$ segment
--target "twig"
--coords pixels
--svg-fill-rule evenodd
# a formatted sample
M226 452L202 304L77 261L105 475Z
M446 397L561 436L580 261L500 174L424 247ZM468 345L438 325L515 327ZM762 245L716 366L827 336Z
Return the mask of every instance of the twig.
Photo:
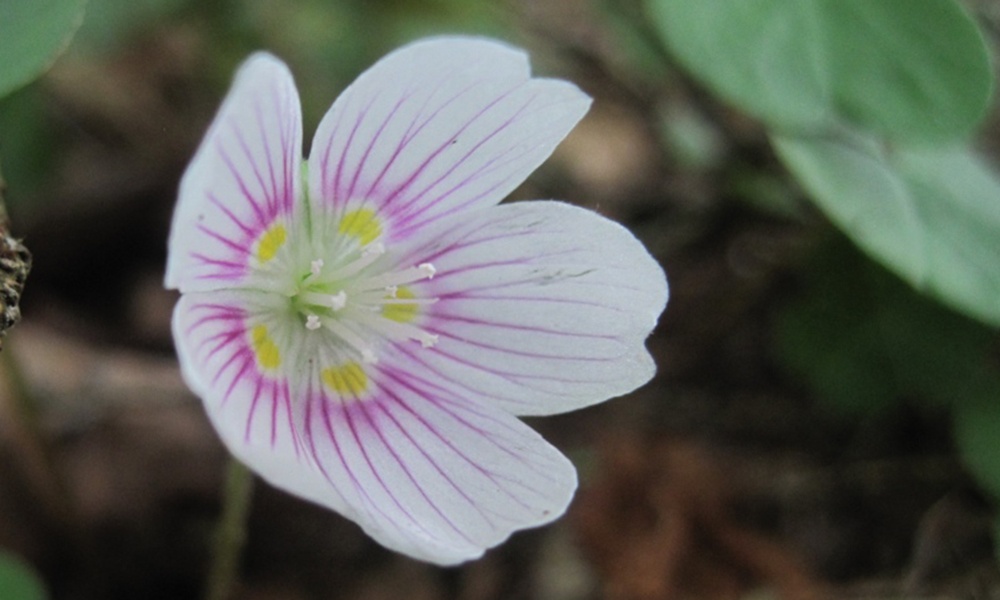
M12 327L19 321L21 316L19 304L24 285L31 268L31 255L27 248L9 233L9 221L4 200L5 184L0 174L0 349L2 349L2 339L8 329Z

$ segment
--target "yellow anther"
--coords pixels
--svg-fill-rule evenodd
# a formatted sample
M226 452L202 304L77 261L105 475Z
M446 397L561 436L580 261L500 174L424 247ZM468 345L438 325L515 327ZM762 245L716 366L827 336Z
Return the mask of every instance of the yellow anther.
M284 244L287 238L287 232L284 226L280 224L276 224L268 228L260 238L258 243L257 254L258 259L262 262L267 262L273 259L279 250Z
M275 369L281 364L280 352L264 325L257 325L252 329L251 336L251 345L258 363L261 368L270 370Z
M356 362L350 362L340 366L328 367L321 372L322 381L328 388L342 397L358 397L368 389L368 378L362 366Z
M340 234L356 237L362 245L366 245L377 239L382 234L382 226L376 214L373 210L364 208L348 211L344 214L340 222L338 229Z
M384 304L382 308L382 316L393 321L401 323L407 323L413 320L417 316L419 308L418 304L414 303L395 303L391 304ZM393 299L411 299L416 297L410 289L404 286L396 286L395 294L389 294L386 298Z

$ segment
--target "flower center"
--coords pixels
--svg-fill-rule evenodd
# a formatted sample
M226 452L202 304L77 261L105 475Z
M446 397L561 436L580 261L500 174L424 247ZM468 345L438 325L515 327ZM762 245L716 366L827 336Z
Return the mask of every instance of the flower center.
M410 285L434 277L436 270L432 264L426 263L400 269L379 268L386 251L384 245L366 238L371 229L371 220L363 222L364 237L359 235L360 247L355 246L336 265L328 265L321 257L310 261L309 272L302 275L291 298L293 308L301 317L304 327L310 331L326 330L332 332L367 363L377 362L377 340L416 340L424 347L432 347L439 338L414 324L423 307L436 302L438 298L420 298Z

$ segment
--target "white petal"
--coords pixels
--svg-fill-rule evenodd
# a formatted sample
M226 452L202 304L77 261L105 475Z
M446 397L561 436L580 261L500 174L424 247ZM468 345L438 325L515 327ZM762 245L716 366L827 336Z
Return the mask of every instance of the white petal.
M298 323L287 329L275 318L284 314L272 294L227 290L183 295L174 311L173 331L182 372L187 383L202 400L210 420L231 453L275 486L354 518L353 511L338 490L324 476L314 459L313 446L306 433L307 396L316 359L307 359L320 354L304 334L306 330ZM250 330L259 323L267 326L282 358L281 368L269 373L260 368L250 344Z
M665 306L668 292L664 272L636 238L623 227L592 212L556 202L522 202L469 212L421 235L422 242L401 251L405 263L431 262L438 269L435 278L412 286L419 296L440 298L428 307L420 326L440 338L430 350L404 343L399 349L457 394L482 396L516 415L542 415L572 410L635 390L651 378L656 368L643 344Z
M267 53L257 53L249 58L238 71L231 89L182 179L169 240L166 286L183 292L245 286L255 261L255 243L277 221L287 226L300 196L302 129L299 99L291 74L281 61Z
M333 346L309 343L323 338L283 330L272 318L279 312L266 294L224 291L183 295L175 312L174 329L185 379L203 399L209 417L230 451L271 484L348 516L381 544L419 559L442 564L453 564L474 558L508 537L512 531L548 522L563 514L577 484L573 465L532 430L506 413L451 394L400 366L401 357L387 352L378 365L366 365L370 385L363 399L339 397L322 385L319 368L337 356ZM256 363L247 332L259 323L267 325L285 361L276 373L264 373Z
M531 429L507 413L458 397L401 368L385 366L399 361L387 355L373 368L373 398L345 403L324 395L313 397L306 419L308 440L325 479L351 505L345 514L356 520L369 535L387 547L419 559L447 566L476 558L487 549L504 541L513 531L550 522L563 514L577 485L573 464ZM336 503L323 502L339 511Z
M398 237L441 216L462 209L495 204L522 182L552 151L585 113L591 100L569 82L531 78L525 53L493 41L449 36L415 43L389 54L361 76L338 99L320 123L310 151L309 194L318 204L339 208L351 203L364 203L376 210L387 224L387 239Z
M182 373L190 388L203 399L211 416L227 415L220 425L242 439L263 441L276 447L299 446L299 441L295 439L293 383L303 336L298 333L300 323L283 323L288 314L282 309L280 297L266 293L228 290L183 294L174 310L173 332ZM273 357L277 364L271 368L263 367L251 340L255 327L262 327L269 342L273 344Z

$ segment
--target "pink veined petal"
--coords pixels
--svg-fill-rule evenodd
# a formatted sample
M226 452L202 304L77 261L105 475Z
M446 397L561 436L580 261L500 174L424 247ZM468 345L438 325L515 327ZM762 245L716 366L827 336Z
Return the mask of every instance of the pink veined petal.
M564 412L627 393L650 380L656 368L644 345L667 301L668 289L663 270L634 236L623 227L592 212L562 203L535 201L481 209L441 223L418 242L399 249L404 263L432 262L438 271L434 279L413 285L419 296L440 299L428 306L419 326L440 337L433 349L411 344L399 344L399 351L430 378L459 395L482 397L516 415L540 415Z
M314 365L321 352L304 337L295 334L304 331L299 322L287 329L273 317L281 314L271 294L247 291L224 290L183 295L174 311L173 331L182 372L188 385L202 400L207 414L223 442L232 454L274 485L355 519L353 510L337 487L324 478L314 459L313 443L306 434L307 398ZM282 363L278 369L269 373L260 368L250 342L253 327L262 324L268 328L269 335L278 347Z
M543 162L589 108L590 99L571 83L531 78L525 53L490 40L450 37L414 43L388 55L363 74L339 97L318 126L309 157L309 190L318 205L338 210L350 203L364 203L377 211L387 226L387 240L399 239L439 218L461 210L496 204Z
M251 56L239 69L231 89L182 179L168 245L168 259L165 284L185 292L252 286L255 244L276 221L287 227L300 196L302 129L299 99L291 74L281 61L269 54L258 53Z
M309 398L319 389L317 365L330 358L330 339L319 334L309 335L297 319L283 320L288 314L274 294L239 289L183 294L175 309L172 326L182 373L189 386L202 400L210 420L231 453L275 486L332 509L356 521L356 491L348 487L343 491L323 475L323 469L316 461L316 442L308 431ZM269 337L276 345L281 363L277 369L269 371L260 367L251 344L253 327L265 325Z
M448 566L479 557L485 550L504 541L513 531L550 522L564 513L577 484L573 464L530 428L501 410L453 395L450 391L396 366L404 359L383 358L387 365L372 366L372 397L347 403L320 390L311 395L305 419L305 433L318 468L318 481L329 483L349 505L346 511L327 499L320 502L350 516L374 539L389 548L429 562ZM282 472L257 471L292 493L303 495L296 487L282 485Z
M228 414L226 427L231 428L247 441L256 440L271 447L292 448L295 455L302 455L301 440L296 438L292 391L299 349L298 322L287 324L281 322L284 315L277 304L282 300L272 294L250 291L226 291L183 294L175 308L172 326L182 373L190 388L208 404L213 404ZM262 367L252 341L255 327L262 327L279 363L273 368Z
M407 357L386 352L379 365L366 365L370 388L363 399L342 398L324 387L317 370L337 355L328 347L312 344L308 336L289 335L267 317L275 312L266 295L249 292L223 291L183 295L175 313L174 328L184 376L202 398L210 419L230 451L273 485L346 515L383 545L422 560L451 565L477 557L506 538L514 531L548 522L563 514L576 486L576 473L569 461L528 427L500 409L481 404L474 398L462 398L404 365ZM260 371L249 343L248 329L260 324L268 326L283 356L288 355L288 366L272 376Z

